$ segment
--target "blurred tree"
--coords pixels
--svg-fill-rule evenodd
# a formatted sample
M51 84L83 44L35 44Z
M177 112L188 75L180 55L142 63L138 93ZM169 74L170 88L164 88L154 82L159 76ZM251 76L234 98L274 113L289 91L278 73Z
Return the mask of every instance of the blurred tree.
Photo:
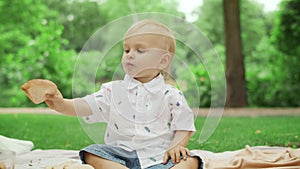
M0 49L0 57L4 57L6 53L12 52L16 52L18 48L22 47L30 40L32 36L37 36L40 32L36 30L41 25L43 21L46 22L48 21L44 20L45 12L48 9L40 2L30 0L18 1L14 0L12 1L1 1L0 6L0 23L1 21L0 29L1 33L0 44L1 44ZM25 10L20 10L27 6L30 7ZM39 13L39 15L34 15L35 13Z
M155 0L151 1L127 0L120 1L116 0L103 0L99 1L87 0L50 0L44 1L24 0L20 1L14 0L1 0L0 5L0 86L5 89L0 94L0 106L23 106L32 105L19 88L22 83L32 78L46 78L56 82L66 97L72 97L72 71L77 54L73 50L80 51L92 34L100 28L124 16L142 12L153 12L169 14L184 17L183 13L177 11L178 0ZM240 1L241 33L243 45L243 53L246 61L247 87L249 100L252 106L279 106L300 105L298 93L299 74L298 63L299 50L297 46L299 23L297 19L299 9L295 0L286 1L287 6L283 5L275 19L273 13L263 13L261 5L251 0ZM225 39L222 0L204 0L203 6L198 9L199 18L195 23L213 43L221 58L225 63ZM98 40L90 49L97 49L86 56L108 56L99 66L95 81L101 83L112 77L116 67L119 63L122 52L121 40L114 43L109 51L101 51L101 49L111 44L109 39L115 39L113 32L125 31L123 26L112 28L107 35ZM197 76L201 90L201 101L202 106L210 106L210 91L211 85L204 65L195 65L192 60L194 53L188 46L178 44L177 53L182 60L192 59L187 62L191 70ZM269 37L272 33L272 42L282 49L278 51L274 46L269 46ZM97 63L97 57L94 57L85 64L91 66ZM184 36L193 38L193 32L187 30ZM84 66L82 72L84 77L90 70ZM185 71L179 71L180 76L189 78ZM276 29L272 31L274 18L276 22ZM86 86L82 85L80 91L86 90ZM197 40L192 44L201 46ZM178 23L179 26L185 27L184 23ZM136 19L136 15L131 16Z
M178 16L182 16L183 18L184 14L183 13L178 11L177 9L179 4L177 0L153 0L149 1L131 0L125 0L121 1L117 0L104 0L102 4L100 5L100 9L104 11L107 15L110 21L117 19L124 16L136 13L153 12L165 13Z
M239 0L223 0L224 6L225 31L226 39L226 69L227 89L227 93L226 106L231 107L242 107L247 105L246 85L245 80L245 75L244 60L242 52L241 32L240 27L240 21Z
M1 77L0 82L1 88L6 88L0 95L0 106L21 106L32 105L20 90L21 84L30 79L37 78L44 78L54 81L60 88L63 93L66 97L72 97L72 87L71 83L73 67L76 60L76 55L73 49L79 52L90 37L97 29L120 17L134 13L143 12L159 12L173 14L180 16L185 16L181 13L176 11L177 5L177 0L155 0L150 3L146 1L139 1L127 0L121 1L111 0L97 1L65 0L61 1L55 0L42 1L26 0L19 1L17 0L5 0L0 2L0 34L0 75ZM100 53L100 55L106 54L107 55L114 56L104 61L103 68L98 73L96 81L101 81L107 77L111 77L114 70L114 66L118 66L122 52L120 43L118 43L111 48L115 50L104 53ZM102 46L106 46L106 40L115 34L110 34L99 40L94 44L93 49L101 50ZM118 31L121 27L115 27L113 31Z
M224 47L225 42L224 25L223 15L223 11L222 0L203 0L203 5L194 11L198 16L198 20L195 21L195 25L197 25L200 29L200 30L204 32L212 42L214 44L222 44Z
M299 85L300 81L300 71L299 67L300 59L300 48L299 44L300 34L300 0L283 0L280 5L280 9L277 14L274 30L273 30L271 39L273 43L283 54L276 58L276 63L281 63L275 65L282 71L276 82L283 86L277 92L277 96L281 101L283 106L300 106L300 95L299 97L300 89Z
M106 23L108 18L105 12L101 12L100 7L99 9L100 4L95 1L69 0L48 0L44 2L48 7L51 10L57 14L57 16L51 19L64 26L63 37L64 38L71 42L63 46L67 49L74 49L79 53L84 44L88 39L95 31Z
M113 0L93 1L85 0L87 1L77 0L48 0L44 2L50 9L58 14L56 18L52 18L58 23L64 25L63 38L68 39L70 43L64 47L68 49L74 49L78 52L80 51L85 43L95 31L114 20L131 14L143 12L160 12L172 14L176 14L177 16L184 15L176 10L178 3L176 0L171 0L167 1L163 0L154 0L150 3L147 1L121 0L123 1ZM101 46L98 46L98 49L101 49ZM100 44L105 43L105 40Z
M49 10L41 1L27 0L20 1L16 0L12 0L10 1L1 1L0 6L0 19L1 23L0 30L1 34L0 39L0 78L1 76L0 82L1 88L6 88L0 94L0 106L25 106L28 101L25 95L21 92L20 87L27 80L35 78L43 78L52 80L60 86L64 94L70 97L71 93L70 84L72 83L69 81L72 71L72 65L75 54L71 51L66 51L61 48L62 44L67 44L67 41L61 38L63 27L60 25L46 18L56 15Z
M251 85L255 83L259 83L257 77L253 75L253 77L251 73L252 70L247 68L248 66L252 68L254 63L259 70L264 70L266 61L262 64L260 64L265 55L260 55L256 52L257 46L266 36L270 34L273 24L273 16L271 12L267 14L263 12L263 6L255 1L248 0L244 0L239 2L240 16L240 21L242 46L242 50L243 58L246 58L245 67L246 73L251 74L251 75L251 79L247 78L252 81ZM223 12L222 0L204 0L203 5L194 12L199 14L199 19L195 23L207 36L211 40L220 56L225 64L225 38ZM256 94L251 92L252 93L248 93L248 98L253 97L251 96ZM247 82L246 87L248 90L250 86L252 90L253 89ZM234 46L227 50L232 50L236 49L236 46ZM236 67L238 65L235 64L232 66ZM252 56L255 54L255 57Z
M273 41L276 45L278 49L287 54L291 55L295 58L299 58L300 50L299 42L300 36L300 1L298 0L284 0L280 5L280 9L277 14L277 16L273 33Z
M249 0L242 0L244 1L239 1L240 11L241 36L243 44L243 53L245 57L249 56L261 39L266 33L266 27L270 25L266 22L265 15L263 12L263 6L255 1ZM199 15L199 19L195 23L207 36L211 40L214 45L221 45L225 47L224 16L223 11L222 0L203 0L203 5L194 11Z
M289 86L289 84L284 84L279 83L280 79L285 76L286 76L280 65L285 64L281 58L285 55L277 49L270 42L270 37L264 36L263 38L252 53L250 57L245 57L245 62L248 63L247 68L246 74L247 84L248 98L248 102L250 106L263 107L273 107L288 106L288 105L283 96L286 94L279 92L281 89Z

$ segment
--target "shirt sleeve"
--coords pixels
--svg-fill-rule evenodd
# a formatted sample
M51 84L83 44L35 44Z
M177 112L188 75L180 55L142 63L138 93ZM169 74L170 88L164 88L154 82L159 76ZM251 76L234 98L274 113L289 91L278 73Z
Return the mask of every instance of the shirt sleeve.
M194 114L187 102L181 91L174 89L170 94L169 103L171 115L171 130L175 131L176 130L192 131L194 132L195 131L194 120Z
M82 117L85 122L88 123L103 122L107 122L109 118L110 107L111 99L111 83L106 83L101 86L100 90L90 95L88 95L82 98L87 102L87 103L90 107L92 111L92 115Z

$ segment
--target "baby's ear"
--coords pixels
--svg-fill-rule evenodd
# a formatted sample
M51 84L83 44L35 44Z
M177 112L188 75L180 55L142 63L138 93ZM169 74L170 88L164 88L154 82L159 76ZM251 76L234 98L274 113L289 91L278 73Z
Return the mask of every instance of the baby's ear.
M169 53L165 53L160 61L160 66L161 70L162 70L168 67L171 61L171 55Z

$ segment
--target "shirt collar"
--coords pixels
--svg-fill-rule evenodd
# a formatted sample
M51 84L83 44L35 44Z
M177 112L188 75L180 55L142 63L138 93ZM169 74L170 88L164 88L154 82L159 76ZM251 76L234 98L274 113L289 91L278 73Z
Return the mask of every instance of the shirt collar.
M127 85L127 89L130 90L135 88L140 85L142 85L150 92L154 94L158 92L162 88L165 83L164 82L164 77L160 74L156 77L150 81L146 83L142 83L133 78L126 74L124 78L125 88Z

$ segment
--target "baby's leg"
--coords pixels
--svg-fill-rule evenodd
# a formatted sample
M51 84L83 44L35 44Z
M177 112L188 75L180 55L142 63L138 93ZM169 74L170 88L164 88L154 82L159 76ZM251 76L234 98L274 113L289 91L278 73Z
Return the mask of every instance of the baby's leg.
M190 157L185 160L182 159L179 163L172 167L171 169L198 169L199 167L199 163L198 159L199 161L198 157Z
M105 159L89 153L87 152L85 152L84 157L84 159L87 164L91 165L96 169L128 169L127 167L123 166L123 165L116 162Z

